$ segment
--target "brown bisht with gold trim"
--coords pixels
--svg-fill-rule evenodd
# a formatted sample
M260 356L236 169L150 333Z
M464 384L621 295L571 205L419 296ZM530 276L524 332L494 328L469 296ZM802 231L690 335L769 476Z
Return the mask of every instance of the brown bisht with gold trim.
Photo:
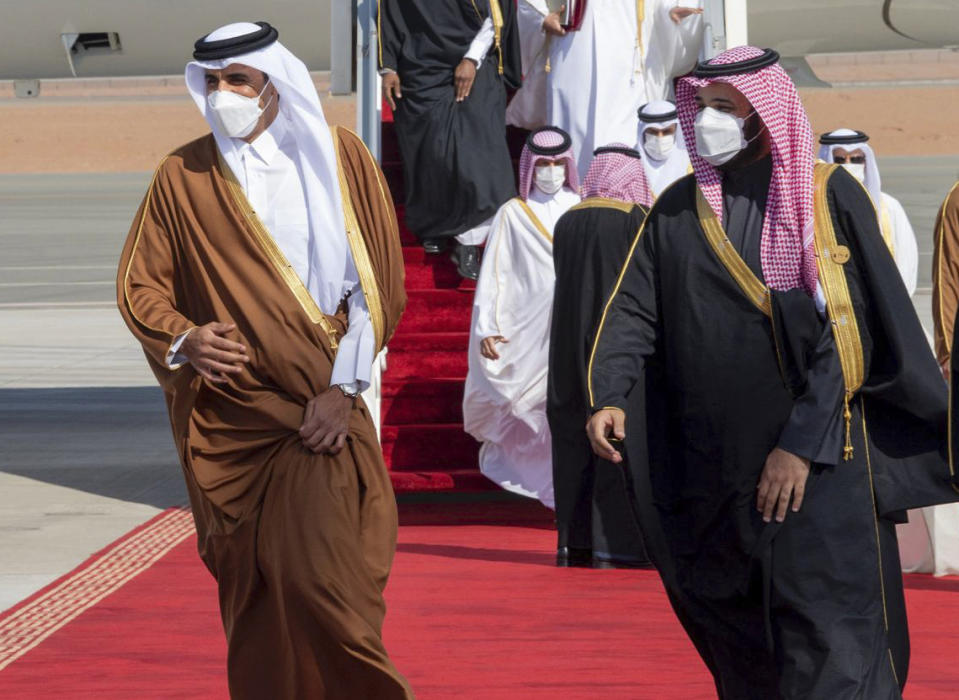
M332 317L321 312L258 218L208 135L173 152L160 164L134 222L120 261L117 292L120 311L144 350L164 393L195 517L200 556L218 582L221 613L228 641L228 677L232 698L409 698L412 691L389 659L380 637L385 611L383 593L394 553L397 522L395 502L371 418L361 399L352 412L346 449L335 456L314 454L302 445L299 431L307 402L328 388L337 340L349 324L344 309ZM380 348L390 339L405 305L402 258L392 202L380 170L356 135L339 129L334 134L348 237ZM164 361L172 340L187 329L214 321L236 323L233 339L246 345L251 362L224 384L209 384L188 364L170 370Z
M626 410L627 456L649 453L646 487L636 488L637 507L648 549L660 572L676 613L715 678L719 698L806 698L899 700L908 669L909 645L895 527L906 509L956 500L945 458L947 390L881 234L869 194L841 168L817 166L815 205L816 250L827 315L825 323L804 290L768 293L759 260L762 221L771 164L768 159L725 174L723 196L728 229L705 203L693 176L681 180L657 200L633 246L602 319L590 363L589 388L592 407L615 406ZM783 523L764 523L756 507L756 489L767 456L777 445L812 461L801 511L788 514ZM646 411L664 417L660 430L644 430L646 416L625 400L630 389L645 377L650 360L661 363L661 387L647 394ZM790 428L800 438L795 447L783 445ZM643 469L633 463L631 472L639 479Z
M932 301L936 356L943 369L948 369L952 349L956 315L959 310L959 181L949 191L939 210L935 224L935 240L932 279L933 286Z

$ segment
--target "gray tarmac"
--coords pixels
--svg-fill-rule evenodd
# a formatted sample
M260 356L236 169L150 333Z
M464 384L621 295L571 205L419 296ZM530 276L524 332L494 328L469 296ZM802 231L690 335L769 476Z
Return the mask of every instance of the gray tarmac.
M115 310L115 275L119 252L151 174L0 175L0 610L5 609L82 562L88 556L166 507L185 504L186 498L161 395L139 349ZM931 331L930 296L933 224L940 202L959 175L959 155L930 158L885 158L881 162L885 190L901 200L914 225L920 248L919 290L913 300L926 328Z

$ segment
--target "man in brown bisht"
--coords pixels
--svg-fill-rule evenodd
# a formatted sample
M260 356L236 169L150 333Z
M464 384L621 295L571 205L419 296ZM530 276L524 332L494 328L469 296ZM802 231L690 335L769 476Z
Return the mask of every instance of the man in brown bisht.
M232 698L411 698L412 691L389 659L380 635L385 611L383 593L394 553L397 522L395 502L370 415L357 393L368 386L373 358L391 337L405 304L402 261L392 201L373 158L353 133L328 128L307 67L277 41L277 31L265 23L238 23L217 30L198 41L185 81L213 132L167 155L157 170L127 239L118 273L118 305L125 320L142 345L165 394L197 526L199 554L218 582L221 613L228 641L228 679Z
M959 308L959 181L950 190L939 211L935 226L933 273L933 290L932 299L936 357L944 374L948 377L950 372L950 360L956 315Z

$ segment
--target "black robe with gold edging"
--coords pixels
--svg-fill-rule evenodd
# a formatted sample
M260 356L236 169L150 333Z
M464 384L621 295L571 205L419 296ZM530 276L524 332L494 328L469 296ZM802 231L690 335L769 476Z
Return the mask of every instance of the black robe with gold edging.
M946 391L912 305L879 232L874 210L862 187L841 170L831 172L819 207L820 221L831 220L837 242L822 254L849 253L838 269L849 290L844 314L836 314L835 300L827 296L831 321L847 325L855 315L862 387L850 395L848 429L841 411L835 416L852 447L849 461L838 454L824 463L813 461L801 512L789 514L783 524L764 524L756 508L756 487L767 456L780 442L795 405L807 395L818 365L831 357L816 358L824 329L809 298L795 292L747 296L748 280L738 279L707 238L707 222L698 215L695 179L689 176L661 196L653 208L603 318L590 364L589 389L593 409L614 405L627 411L627 455L649 450L647 481L639 481L634 495L648 546L677 614L713 675L720 698L900 698L908 666L908 639L895 533L903 509L956 500L945 461ZM628 392L643 379L648 358L661 364L662 386L647 397L646 411L664 414L663 430L644 430L645 416L627 403ZM757 251L741 247L734 256L748 261ZM757 236L739 236L744 245L760 245ZM848 357L848 343L837 343L840 358Z
M644 222L647 210L640 205L593 197L572 208L559 219L554 230L553 256L556 275L550 343L547 400L547 413L552 437L553 477L560 558L563 563L602 566L645 566L649 563L642 537L627 495L627 485L632 480L627 466L616 466L599 459L592 453L583 428L590 414L586 391L586 366L600 314L625 260L630 243ZM633 392L629 400L643 402L643 390Z
M518 88L522 81L515 4L512 0L383 0L379 3L380 67L398 72L403 96L397 99L394 117L398 144L403 163L407 227L421 240L449 238L471 229L493 216L502 204L516 196L514 169L506 139L505 114L508 88ZM454 72L485 20L495 13L503 19L498 38L477 70L469 96L461 102L455 101Z

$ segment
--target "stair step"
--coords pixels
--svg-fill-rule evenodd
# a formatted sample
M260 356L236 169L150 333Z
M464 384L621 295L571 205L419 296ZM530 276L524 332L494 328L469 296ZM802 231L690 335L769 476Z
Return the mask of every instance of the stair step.
M458 378L466 376L468 367L467 352L469 333L406 333L394 336L390 343L388 371L389 379L426 379L440 377Z
M406 309L397 331L399 333L432 332L469 332L473 298L473 291L456 289L428 290L412 289L407 291L408 300Z
M440 378L397 380L385 376L382 385L382 397L387 398L395 398L399 396L429 398L441 398L451 395L462 395L465 380L453 378Z
M463 419L462 406L462 386L459 393L435 398L429 397L400 395L393 398L383 398L381 404L382 425L408 425L424 423L449 423L462 424Z
M427 254L419 244L403 246L403 251L405 266L405 285L407 290L428 290L432 289L457 290L475 290L475 282L461 277L449 257L448 253L434 254Z
M499 487L480 473L477 469L457 469L446 471L433 471L425 470L394 472L390 473L394 491L398 493L430 491L486 491L495 490ZM446 508L445 503L440 506Z
M386 465L391 471L440 470L459 469L469 467L478 468L479 443L464 431L462 424L418 424L416 425L385 425L381 427L381 444Z

